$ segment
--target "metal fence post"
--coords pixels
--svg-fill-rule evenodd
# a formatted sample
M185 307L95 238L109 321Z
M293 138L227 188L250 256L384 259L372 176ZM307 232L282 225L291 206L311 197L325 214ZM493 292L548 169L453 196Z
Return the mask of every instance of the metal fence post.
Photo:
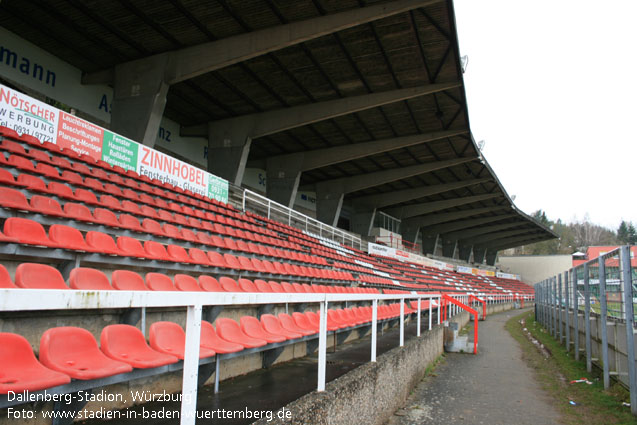
M556 338L558 337L557 330L557 312L558 314L557 307L557 280L555 276L551 278L552 284L552 292L551 296L552 308L552 321L553 337Z
M417 307L417 336L420 336L421 334L421 300L419 297L417 300L418 304Z
M202 305L193 305L187 307L185 351L185 356L183 366L182 388L181 421L181 425L195 425L196 411L198 383L198 369L201 323Z
M563 340L563 336L562 303L562 275L558 273L557 279L558 277L558 333L559 343L561 344Z
M598 261L599 287L600 313L600 325L602 345L601 349L602 353L603 378L604 388L607 389L610 387L610 381L608 359L608 349L607 326L607 307L606 284L605 258L600 256Z
M565 340L566 346L567 353L570 349L570 324L569 326L570 318L570 314L569 307L570 303L569 290L569 272L565 270L564 274L565 292L565 314L566 312L565 319L565 328L566 338Z
M371 328L372 333L371 340L371 362L376 362L376 358L377 352L376 353L377 339L377 322L378 300L374 298L372 308L372 330Z
M572 273L573 283L573 291L574 313L574 356L575 360L579 360L580 355L579 344L579 313L578 315L579 308L577 292L577 269L573 269Z
M589 270L589 264L585 262L584 267L584 285L585 307L585 314L584 318L585 328L585 339L586 361L586 366L589 373L592 371L592 358L591 335L590 312L590 293Z
M628 369L630 389L630 398L631 412L637 416L637 380L635 374L635 361L634 338L634 317L633 294L631 270L630 246L622 246L620 251L621 255L621 260L622 278L624 286L624 301L626 314L625 318L627 341L626 339Z
M319 338L318 357L318 369L317 390L318 392L325 391L326 371L326 362L327 340L327 318L328 302L323 300L320 304Z

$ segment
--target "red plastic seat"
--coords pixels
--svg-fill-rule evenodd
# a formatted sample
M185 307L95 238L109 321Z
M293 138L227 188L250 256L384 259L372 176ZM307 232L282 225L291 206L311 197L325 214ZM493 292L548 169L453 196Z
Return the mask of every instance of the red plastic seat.
M259 279L258 279L254 281L254 285L255 285L258 292L267 293L272 293L273 291L271 287L266 281Z
M177 274L174 276L174 280L176 288L181 291L203 291L195 278L189 275L181 274Z
M96 340L90 332L84 329L75 327L59 327L45 331L40 341L39 358L43 365L49 368L66 374L75 379L85 380L102 378L132 371L132 367L128 364L111 359L106 356L99 350Z
M31 198L30 203L32 210L42 214L60 217L66 217L66 215L62 209L60 205L55 199L39 195L33 195Z
M284 291L281 284L277 282L271 281L267 283L271 286L272 292L279 293L283 293Z
M183 247L176 245L170 245L166 246L166 250L170 261L182 263L189 264L194 262L190 257L187 251Z
M306 315L302 313L298 312L293 312L292 317L297 327L305 330L312 331L315 333L319 332L319 326L311 323Z
M72 169L71 163L66 159L60 156L57 155L53 155L51 159L53 164L57 165L59 167L66 169Z
M139 220L135 217L129 214L121 213L119 219L120 227L128 229L137 232L143 233L144 231L143 227L140 224Z
M24 211L31 211L32 209L23 193L17 190L6 187L0 187L0 206L6 208L10 208L19 210Z
M225 262L227 268L230 268L234 270L239 270L243 269L238 259L234 256L230 254L227 253L223 255L223 258Z
M217 279L211 276L205 275L201 275L198 279L200 287L205 291L210 292L225 292Z
M265 340L269 343L273 343L282 342L287 339L285 336L272 333L269 332L264 329L258 319L254 317L250 316L243 316L240 320L240 325L243 332L248 336L252 338Z
M95 231L90 231L86 233L85 239L87 244L93 251L109 255L124 255L121 251L117 246L115 242L110 235L101 232Z
M97 269L80 267L72 270L69 277L69 284L71 289L86 290L114 290L105 274Z
M64 211L67 216L68 217L76 220L88 222L93 222L95 221L90 210L86 206L82 204L67 202L64 206Z
M122 255L139 258L147 258L148 256L139 240L129 237L125 236L121 236L117 238L117 245L122 254Z
M44 181L40 178L36 176L29 174L24 174L22 173L18 175L17 181L12 184L14 185L23 186L32 191L44 193L49 193L49 189ZM13 176L9 173L9 177L13 180Z
M74 185L83 185L84 183L81 175L75 172L67 170L63 170L61 174L60 179L65 181Z
M4 266L0 264L0 288L7 289L13 289L17 288L12 281L10 276L7 270Z
M171 224L167 223L165 223L162 227L163 230L166 236L166 237L174 239L182 239L181 233L177 227Z
M267 341L263 339L252 338L244 333L237 322L231 319L225 318L218 318L216 321L216 327L217 333L222 339L239 344L247 348L255 348L267 345Z
M21 156L11 154L7 161L8 165L12 166L19 169L28 171L32 172L36 172L35 168L31 160Z
M36 358L29 342L23 337L17 334L0 332L0 394L17 393L21 393L25 391L37 391L53 387L70 383L71 379L68 375L54 371L43 366Z
M129 200L124 200L121 202L122 208L122 210L134 215L143 215L142 211L138 204Z
M112 285L115 289L119 290L136 291L147 291L148 289L145 284L143 278L138 274L132 271L126 270L115 270L112 274Z
M281 287L282 287L284 292L289 293L296 293L296 291L292 285L290 283L286 282L281 282Z
M252 281L249 280L244 278L238 279L238 283L240 288L243 292L260 292Z
M101 205L97 199L96 195L92 192L88 190L81 188L77 188L74 193L76 200L85 203L83 204L96 205Z
M244 349L243 345L224 340L218 336L212 324L202 319L201 324L200 346L211 349L220 354L232 353L240 351Z
M5 220L4 227L4 232L6 236L17 239L19 243L39 246L52 247L56 247L59 245L49 239L43 227L40 223L29 219L17 217L10 217Z
M154 291L176 291L176 289L171 278L164 274L151 272L146 274L146 286L150 289Z
M227 277L224 276L219 279L219 282L221 286L225 292L243 292L236 281L234 279Z
M186 335L182 327L175 323L171 322L160 321L152 324L149 331L149 340L151 348L159 352L175 356L183 361L185 355L185 347ZM215 351L209 348L200 346L199 358L205 358L215 356Z
M275 334L281 335L288 339L293 339L300 338L304 335L300 332L297 332L286 329L282 327L279 319L275 316L271 314L263 314L260 319L264 329L270 333Z
M202 250L197 248L190 248L189 251L189 255L193 263L197 264L206 265L211 265L210 259L209 259L207 254Z
M60 247L66 249L93 252L97 248L90 247L85 241L83 236L80 231L75 228L66 225L54 224L49 229L49 239Z
M101 195L100 198L100 205L105 208L113 210L121 210L123 209L118 199L112 196L108 195Z
M173 261L167 252L165 246L155 241L149 240L144 241L144 249L148 258L151 259L161 261Z
M320 324L320 318L318 314L310 311L305 313L310 323L317 328L319 328ZM334 331L339 329L340 325L337 324L332 321L331 322L328 317L327 326L327 330L330 331Z
M128 364L135 368L153 368L175 363L179 360L176 356L159 352L154 350L148 346L144 337L140 330L133 326L124 324L108 325L101 331L100 343L102 352L112 359L120 361Z
M291 316L285 313L280 313L278 316L280 322L283 329L291 332L300 333L303 335L312 335L316 333L316 331L299 327Z
M44 264L30 263L21 263L17 268L15 274L15 285L20 288L37 289L69 289L59 271L53 267Z
M208 257L212 266L215 267L228 268L228 266L226 262L225 257L223 256L219 253L215 251L208 251Z
M160 236L165 236L165 233L161 226L158 222L154 220L149 218L145 218L142 222L142 223L141 227L144 232Z

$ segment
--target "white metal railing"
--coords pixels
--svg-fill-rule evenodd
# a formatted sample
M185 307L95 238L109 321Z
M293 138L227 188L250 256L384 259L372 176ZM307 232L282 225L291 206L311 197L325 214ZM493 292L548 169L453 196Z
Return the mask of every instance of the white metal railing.
M363 249L363 243L360 237L356 235L333 226L328 225L306 215L273 201L268 198L250 190L244 188L243 193L243 211L249 211L265 215L268 219L272 219L306 231L311 232L359 249Z
M418 302L418 323L417 336L421 335L421 300L429 300L429 329L432 329L432 313L434 301L439 307L441 295L437 293L423 294L346 294L330 293L326 294L258 293L208 293L145 291L108 291L12 289L0 289L0 311L27 311L50 310L173 307L185 307L187 313L185 355L183 366L181 414L180 425L194 425L196 414L200 335L202 310L204 306L249 305L295 303L320 303L320 324L318 354L318 368L317 391L325 391L327 335L327 314L329 303L336 302L371 301L373 310L371 325L371 361L376 361L378 301L401 301L400 332L400 346L404 345L404 301L413 300ZM468 294L454 294L453 297L468 302ZM440 308L438 308L437 323L441 321ZM456 311L448 310L450 316Z

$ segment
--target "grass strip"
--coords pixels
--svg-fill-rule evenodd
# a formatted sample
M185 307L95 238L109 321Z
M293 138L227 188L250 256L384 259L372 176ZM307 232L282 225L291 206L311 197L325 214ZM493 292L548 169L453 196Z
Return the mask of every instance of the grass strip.
M614 383L609 390L604 390L599 370L594 369L592 374L587 373L585 361L575 361L572 353L567 353L564 346L561 345L535 320L533 310L514 317L507 321L505 327L512 337L518 341L523 351L523 358L530 367L534 369L537 379L553 399L555 404L562 414L564 423L571 424L637 424L637 418L631 414L630 409L621 403L630 401L628 391L618 383ZM540 343L544 345L548 353L548 357L525 335L524 328ZM584 378L594 383L590 385L584 383L569 383Z

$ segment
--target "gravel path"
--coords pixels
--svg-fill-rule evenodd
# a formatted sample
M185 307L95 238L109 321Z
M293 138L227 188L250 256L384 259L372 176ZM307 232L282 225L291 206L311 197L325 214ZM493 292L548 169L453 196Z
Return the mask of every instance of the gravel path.
M387 425L427 424L431 425L468 424L501 425L520 424L538 425L559 423L560 415L534 377L534 373L522 359L522 352L517 343L503 327L508 319L521 313L520 309L487 317L487 320L479 323L479 355L447 353L445 361L436 369L435 375L424 379L415 389L403 408L397 411Z

